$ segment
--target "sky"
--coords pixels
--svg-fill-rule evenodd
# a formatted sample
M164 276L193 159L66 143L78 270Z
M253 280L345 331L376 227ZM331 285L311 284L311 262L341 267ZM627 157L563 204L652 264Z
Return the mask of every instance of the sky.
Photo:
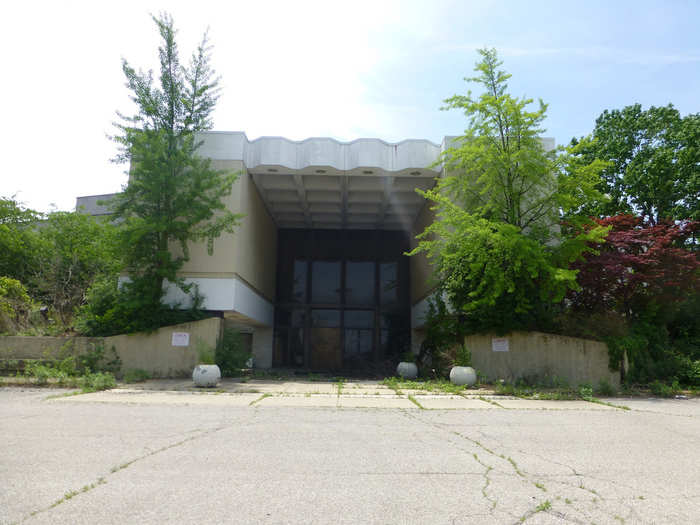
M0 17L0 61L4 70L0 84L3 124L0 128L0 197L14 196L26 206L41 211L74 209L76 196L117 192L126 181L125 166L111 163L117 148L110 139L117 110L127 114L133 111L121 69L122 57L139 70L157 69L158 34L149 15L167 11L174 17L181 57L186 61L208 27L213 52L211 64L221 77L222 95L214 114L214 130L245 132L249 139L265 136L283 136L295 140L326 135L344 141L371 136L392 142L418 137L439 143L445 135L460 135L466 126L465 116L456 111L440 111L444 98L478 89L462 80L472 75L478 48L495 47L510 74L509 93L543 100L548 106L545 134L562 144L593 131L595 120L603 111L640 103L645 107L673 104L683 115L700 112L700 2L675 0L643 1L440 1L243 1L213 2L205 1L35 2L27 0L4 5Z

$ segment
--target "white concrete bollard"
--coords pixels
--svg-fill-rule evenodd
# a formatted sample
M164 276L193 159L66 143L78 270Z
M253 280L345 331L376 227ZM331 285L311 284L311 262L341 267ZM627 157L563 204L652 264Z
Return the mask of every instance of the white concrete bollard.
M195 367L192 377L196 387L215 387L221 378L221 373L219 367L216 365L212 365L200 364Z

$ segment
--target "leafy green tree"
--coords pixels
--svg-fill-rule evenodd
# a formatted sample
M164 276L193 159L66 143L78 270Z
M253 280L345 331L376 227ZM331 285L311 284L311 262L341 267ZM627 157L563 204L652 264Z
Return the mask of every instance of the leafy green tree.
M210 50L206 33L187 66L181 66L172 19L168 14L153 18L162 40L159 50L160 72L158 85L154 84L152 72L138 72L123 60L123 69L137 112L131 116L120 114L121 122L116 125L119 132L114 138L121 148L115 161L130 163L129 183L113 202L114 217L121 222L121 236L125 266L131 281L126 285L138 318L157 325L160 321L152 317L159 312L166 281L176 284L185 291L189 290L177 273L189 256L188 243L206 241L211 254L214 239L224 232L232 232L240 217L227 210L222 199L230 193L237 174L224 172L212 168L210 160L200 157L197 152L201 144L196 133L212 128L211 115L219 95L218 80L210 66Z
M35 231L35 224L42 219L42 215L21 205L14 197L6 198L2 197L0 201L0 276L7 276L18 280L26 285L33 273L36 262L37 250L37 237Z
M499 69L501 65L495 50L479 50L482 59L476 66L477 77L465 79L483 86L484 92L480 96L456 95L446 100L446 108L464 111L469 123L467 129L442 156L446 174L433 189L422 194L433 203L437 218L419 237L420 242L412 254L424 252L433 265L438 277L440 291L471 331L493 329L504 331L516 328L543 327L553 303L561 300L567 289L576 287L576 272L568 267L587 247L587 240L603 238L605 228L595 227L571 237L562 236L559 223L564 214L574 218L587 200L599 196L595 188L603 162L584 162L572 152L546 151L540 138L547 107L541 101L537 110L529 111L530 99L514 97L507 93L508 74Z
M592 198L600 197L595 187L599 180L599 172L605 164L596 160L586 163L578 162L572 155L577 149L564 156L554 149L546 150L541 139L547 107L541 100L535 110L527 110L534 100L527 98L515 98L507 92L507 82L511 75L500 69L501 64L494 49L479 49L482 60L474 67L478 75L464 81L483 85L484 91L476 98L469 91L467 95L455 95L447 99L445 109L456 109L462 111L468 119L468 128L443 154L442 159L447 175L439 180L435 192L450 194L452 200L479 217L512 225L520 231L539 234L545 238L556 234L562 210L569 212L577 209Z
M604 111L598 118L592 135L594 140L578 149L586 159L603 159L609 163L603 173L599 189L610 197L607 202L594 201L588 208L591 214L602 217L625 213L637 213L653 225L664 219L700 219L700 114L691 114L684 117L671 105L643 110L641 104L634 104L619 110Z
M37 259L36 273L33 279L38 298L55 309L64 326L69 326L76 308L85 302L87 290L99 277L110 276L115 279L120 267L119 251L116 245L116 227L107 221L77 212L51 212L38 231L40 249Z

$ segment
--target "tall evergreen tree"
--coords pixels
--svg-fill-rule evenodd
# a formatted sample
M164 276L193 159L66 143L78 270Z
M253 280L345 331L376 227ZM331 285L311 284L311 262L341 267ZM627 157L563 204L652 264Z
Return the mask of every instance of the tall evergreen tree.
M190 291L178 274L189 255L189 243L207 241L210 255L213 249L213 241L224 232L232 232L241 217L230 212L224 205L223 198L230 193L237 174L213 169L210 160L197 155L201 142L196 133L212 128L211 116L219 96L218 80L210 65L211 50L206 33L186 66L181 66L172 17L165 14L153 18L162 40L159 50L160 70L158 82L154 84L152 71L144 72L136 70L124 59L122 67L137 112L129 117L119 112L118 132L113 138L121 148L115 162L129 163L129 182L112 204L115 216L122 224L121 229L125 266L131 281L127 286L143 315L159 310L166 281L177 284L183 290Z

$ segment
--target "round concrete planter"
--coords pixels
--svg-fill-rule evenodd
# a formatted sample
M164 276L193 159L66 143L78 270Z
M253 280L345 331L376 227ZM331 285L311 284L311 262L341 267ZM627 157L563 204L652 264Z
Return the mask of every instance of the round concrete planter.
M465 385L470 387L476 383L477 378L475 370L471 367L456 366L451 369L450 374L450 380L453 384L461 386Z
M418 370L416 364L411 362L400 362L397 367L396 371L398 375L405 379L415 379L418 374Z
M200 387L215 387L221 378L221 373L219 367L215 365L200 364L195 367L192 376L195 386Z

